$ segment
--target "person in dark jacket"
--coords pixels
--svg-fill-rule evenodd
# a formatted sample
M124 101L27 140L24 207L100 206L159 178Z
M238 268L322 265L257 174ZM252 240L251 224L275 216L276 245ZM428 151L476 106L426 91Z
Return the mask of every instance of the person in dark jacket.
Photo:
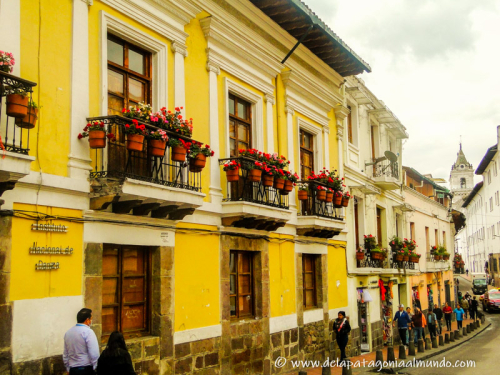
M132 363L131 357L127 349L123 335L119 331L114 331L110 336L106 347L102 353L98 361L97 370L97 375L136 375Z
M398 326L398 330L400 337L402 345L406 346L408 345L407 340L407 332L409 328L408 324L412 322L407 312L404 311L404 305L401 304L399 307L399 311L397 311L394 317L393 321L393 325L394 327L397 321Z
M476 317L478 309L478 300L477 302L476 297L475 295L470 303L469 310L470 314L470 318L474 320L476 319Z
M434 306L433 312L435 313L436 317L436 324L437 332L440 336L442 333L442 325L443 312L441 308L440 309L436 303Z
M414 329L414 342L416 346L418 343L418 339L423 339L423 322L424 316L419 308L418 307L415 309L415 313L412 318L412 322Z
M339 311L338 315L338 319L335 320L333 328L336 333L336 340L338 345L341 352L341 356L340 360L343 361L346 357L345 349L347 345L351 328L348 319L346 318L345 311Z

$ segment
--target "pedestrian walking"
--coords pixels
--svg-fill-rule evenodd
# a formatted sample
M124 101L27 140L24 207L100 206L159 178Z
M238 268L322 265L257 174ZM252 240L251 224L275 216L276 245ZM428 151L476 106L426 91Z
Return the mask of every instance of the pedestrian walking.
M469 308L469 304L467 298L463 298L460 304L464 312L464 318L467 319L467 313Z
M447 329L447 331L451 331L451 324L453 309L452 311L451 305L450 307L446 301L443 311L446 323Z
M469 272L467 268L466 270L466 276L467 274L467 277Z
M471 302L469 307L470 317L471 319L475 320L477 316L478 306L478 301L476 300L476 296L474 296Z
M436 337L436 324L437 318L435 313L432 310L428 312L427 317L427 321L429 332L431 339L435 337Z
M418 339L423 339L424 316L419 308L418 307L415 309L415 313L412 318L412 323L414 331L414 343L418 345Z
M408 339L407 334L409 329L409 325L411 322L411 320L408 314L404 309L404 305L402 303L400 306L399 304L399 309L395 314L393 321L393 326L397 324L401 342L402 345L407 346L408 344Z
M113 375L117 374L124 375L136 375L132 363L131 357L126 346L123 335L119 331L114 331L110 336L106 347L99 358L97 368L97 375Z
M409 343L412 338L412 331L411 322L408 326L408 328L406 334L406 338L407 338L406 342ZM407 306L406 311L411 321L412 316L411 309L412 308L408 307Z
M453 311L456 315L457 325L458 329L461 329L462 327L463 318L464 314L464 310L461 308L459 304L457 304L455 309Z
M97 366L97 362L99 358L99 347L96 335L90 328L92 321L92 309L84 308L77 313L77 324L68 330L64 337L63 361L66 368L70 375L93 375Z
M434 306L433 312L435 313L436 317L436 330L439 335L443 334L442 333L442 325L443 311L440 309L436 303Z
M351 329L348 318L346 316L345 311L339 311L338 316L334 323L334 328L336 332L336 340L338 345L341 352L341 356L340 360L343 361L346 357L345 349L348 343L349 335Z

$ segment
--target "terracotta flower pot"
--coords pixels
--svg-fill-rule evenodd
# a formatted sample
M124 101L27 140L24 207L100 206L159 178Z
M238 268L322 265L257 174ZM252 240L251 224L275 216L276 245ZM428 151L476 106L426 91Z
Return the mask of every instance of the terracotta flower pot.
M262 182L265 187L272 187L273 185L273 180L274 180L272 175L267 174L263 174L262 177Z
M342 199L342 206L344 207L348 207L349 202L350 198L348 197L343 196Z
M371 252L371 258L374 260L382 260L383 258L383 256L381 252Z
M334 199L333 200L334 205L337 206L342 206L342 198L341 194L340 196L335 195Z
M299 190L298 193L298 199L301 200L307 200L308 198L308 191L306 190Z
M166 143L166 141L164 140L151 139L150 141L149 139L149 145L150 153L152 156L163 157L165 153Z
M285 180L282 178L275 177L274 180L273 186L274 188L279 190L283 189Z
M417 263L418 263L420 258L418 257L410 257L410 262Z
M182 146L174 146L176 147L172 147L171 154L171 160L174 161L184 162L186 160L186 156L187 150Z
M143 150L144 136L145 135L133 134L127 134L126 144L126 148L130 151L141 151Z
M23 96L19 94L11 94L7 96L7 106L6 108L7 116L18 118L23 118L27 115L28 111L28 100L29 100L28 96Z
M18 117L17 119L16 117L15 123L18 127L27 129L31 129L35 127L37 119L38 109L36 108L30 107L26 116L22 118Z
M262 170L256 169L252 169L248 171L247 180L253 182L258 182L261 180Z
M239 180L239 176L238 169L233 169L235 170L227 170L226 173L227 180L230 182L235 182Z
M403 260L404 262L408 262L409 260L409 255L403 255Z
M446 260L444 261L449 260L450 256L448 255L444 256L443 255L443 260Z
M328 203L333 201L334 197L334 193L329 191L327 191L326 194L326 202L328 202Z
M195 172L201 172L205 166L206 164L206 156L200 153L201 154L197 154L195 158L191 158L189 159L190 171Z
M89 131L89 145L91 149L95 149L104 148L106 147L106 135L105 131L101 130L93 130Z
M319 190L316 195L317 200L322 201L326 201L326 191L324 190Z
M290 193L293 189L293 183L291 181L287 180L285 180L283 189L282 190L282 194L286 195Z
M437 260L441 260L442 256L440 255L434 255L434 259Z
M402 262L403 260L403 255L401 254L397 254L395 257L395 261L398 262Z
M364 258L364 253L362 252L356 252L356 259L359 260L363 260Z

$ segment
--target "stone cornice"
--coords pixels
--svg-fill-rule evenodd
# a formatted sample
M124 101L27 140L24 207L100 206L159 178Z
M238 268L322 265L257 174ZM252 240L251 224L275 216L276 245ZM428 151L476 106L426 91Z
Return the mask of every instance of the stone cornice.
M275 103L275 99L274 95L267 93L266 92L265 97L266 102L270 103L272 105L276 104Z
M92 6L93 4L93 0L80 0L89 6Z
M448 211L448 210L445 206L438 202L430 198L429 198L415 190L409 187L405 186L403 186L404 193L405 192L407 192L416 197L424 200L428 203L430 203L434 205L438 208Z
M188 56L187 47L186 45L176 42L173 42L171 45L171 49L174 53L178 53L185 57L187 57Z

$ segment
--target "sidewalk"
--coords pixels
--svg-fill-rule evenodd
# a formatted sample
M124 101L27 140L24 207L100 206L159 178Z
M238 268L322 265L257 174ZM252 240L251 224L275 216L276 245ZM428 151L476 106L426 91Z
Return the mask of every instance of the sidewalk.
M407 355L406 361L412 360L413 358L420 359L441 351L450 349L456 345L470 338L476 334L483 331L488 326L488 322L484 322L479 329L472 332L463 338L460 339L454 343L447 344L444 346L440 346L435 349L427 350L423 353L417 353L415 357ZM376 351L350 358L352 362L361 361L365 360L365 362L375 361L376 353ZM352 374L361 374L373 370L373 368L367 367L352 368ZM308 375L322 375L322 367L306 370ZM331 372L334 375L342 375L342 368L332 367ZM394 346L394 353L397 360L398 358L399 350L399 346ZM387 359L387 346L382 349L384 361ZM464 319L463 324L464 327L473 321L470 319ZM457 329L457 323L455 320L452 324L452 332ZM444 327L443 329L443 337L444 339L444 334L448 332ZM298 374L298 370L289 374ZM330 362L336 360L335 358L330 358ZM429 335L425 336L429 338ZM417 348L414 349L417 352Z

